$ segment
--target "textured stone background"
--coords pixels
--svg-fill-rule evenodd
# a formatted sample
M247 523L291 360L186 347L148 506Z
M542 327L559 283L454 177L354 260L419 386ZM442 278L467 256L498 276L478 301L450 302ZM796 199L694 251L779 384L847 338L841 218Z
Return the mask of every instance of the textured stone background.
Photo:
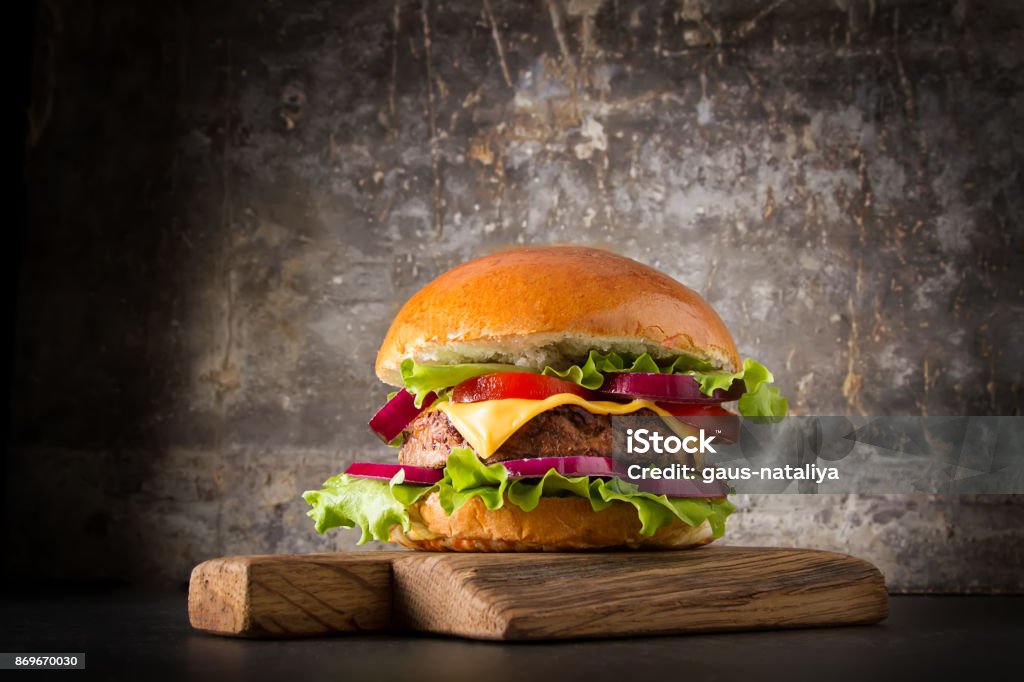
M702 292L732 328L742 352L767 363L803 414L1020 414L1022 401L1024 270L1024 11L1020 2L788 1L472 1L139 3L49 0L40 4L29 146L30 225L22 277L14 400L15 452L8 466L7 563L16 574L181 583L194 563L217 554L350 549L354 533L314 534L298 495L357 458L391 458L364 426L386 391L371 373L375 351L394 312L417 287L458 262L509 244L568 241L607 247L660 268ZM763 496L739 499L731 542L838 548L876 561L894 590L1001 591L1024 589L1024 504L1020 498Z

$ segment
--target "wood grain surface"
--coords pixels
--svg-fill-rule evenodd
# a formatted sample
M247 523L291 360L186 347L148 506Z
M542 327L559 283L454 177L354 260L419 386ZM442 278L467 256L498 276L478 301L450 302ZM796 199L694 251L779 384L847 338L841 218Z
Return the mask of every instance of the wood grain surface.
M395 560L396 616L414 629L484 639L545 639L816 626L878 622L887 616L887 597L882 576L872 564L842 554L808 550L715 547L695 551L577 555L523 555L512 565L505 556L438 555Z
M207 562L194 569L188 604L194 628L235 636L296 636L381 630L412 630L490 640L560 639L876 623L888 616L888 601L882 574L870 563L839 553L797 549L717 547L689 551L569 554L463 554L383 552L223 558Z
M191 574L188 605L191 625L196 628L223 635L258 637L308 636L349 632L371 632L386 629L391 622L392 578L391 560L397 552L364 552L297 555L270 555L226 557L207 561L197 566Z

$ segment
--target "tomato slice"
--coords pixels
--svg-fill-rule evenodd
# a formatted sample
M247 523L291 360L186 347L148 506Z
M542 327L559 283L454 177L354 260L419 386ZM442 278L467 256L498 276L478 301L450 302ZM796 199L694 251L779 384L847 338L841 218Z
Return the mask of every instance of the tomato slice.
M737 415L717 405L658 402L657 405L690 426L713 433L718 436L718 440L728 445L739 441L740 421Z
M471 378L455 386L452 392L451 402L466 403L515 398L537 400L542 400L552 395L570 393L591 400L594 396L593 392L567 380L549 376L524 372L499 372Z

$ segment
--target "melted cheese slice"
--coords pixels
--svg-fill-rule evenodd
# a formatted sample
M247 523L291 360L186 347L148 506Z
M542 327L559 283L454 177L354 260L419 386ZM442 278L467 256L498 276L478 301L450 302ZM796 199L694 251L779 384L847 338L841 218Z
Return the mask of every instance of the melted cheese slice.
M454 426L479 456L485 459L491 456L521 427L540 413L565 405L575 405L595 414L625 415L644 409L648 409L663 417L669 417L674 421L670 414L650 401L637 399L625 404L609 401L591 401L572 394L555 394L543 400L513 399L490 400L472 403L454 403L447 401L433 404L429 409L444 412Z

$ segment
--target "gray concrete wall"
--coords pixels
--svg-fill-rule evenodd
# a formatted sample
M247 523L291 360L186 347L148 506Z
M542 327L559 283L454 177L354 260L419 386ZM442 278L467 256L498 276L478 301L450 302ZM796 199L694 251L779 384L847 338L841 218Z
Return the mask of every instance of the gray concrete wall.
M731 327L742 352L769 365L801 414L1020 414L1022 399L1024 183L1024 12L1018 2L805 1L705 2L548 1L243 2L143 5L52 0L40 4L28 171L31 221L22 277L16 365L14 455L8 465L8 564L14 572L54 577L119 577L165 584L184 581L192 564L217 554L351 549L354 533L314 534L298 494L357 459L391 459L364 425L387 391L373 376L372 359L394 312L419 286L458 262L512 243L574 242L602 246L654 265L703 293ZM983 591L1024 589L1024 505L1019 497L741 497L729 537L734 543L835 548L876 561L894 590Z

